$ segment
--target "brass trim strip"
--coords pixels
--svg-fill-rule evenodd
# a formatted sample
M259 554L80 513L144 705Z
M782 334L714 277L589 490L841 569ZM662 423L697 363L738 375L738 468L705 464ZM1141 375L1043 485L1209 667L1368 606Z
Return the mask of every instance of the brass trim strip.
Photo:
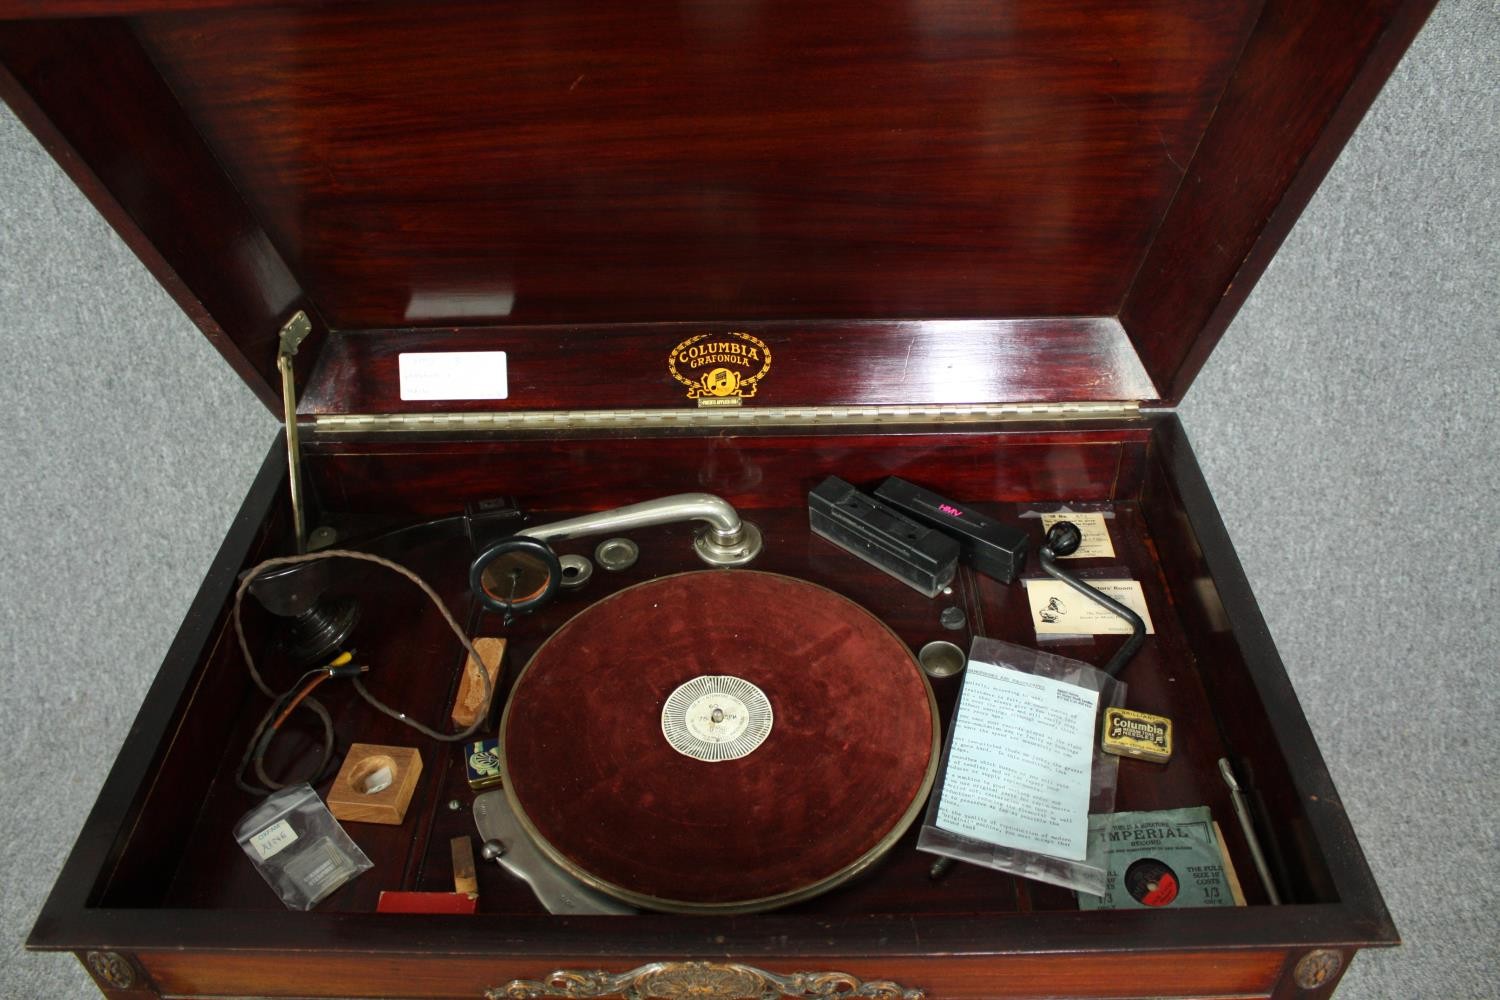
M1140 415L1139 402L1089 402L980 404L953 404L922 406L682 408L662 409L594 410L395 414L342 414L313 416L309 428L313 433L344 433L639 429L675 427L700 428L841 425L872 425L1135 418Z
M843 972L799 972L781 975L738 963L680 961L650 963L616 975L602 970L556 970L540 980L517 980L485 992L486 1000L591 1000L602 997L621 996L628 1000L773 1000L784 997L826 1000L925 1000L924 990L906 989L892 981L877 980L865 981Z

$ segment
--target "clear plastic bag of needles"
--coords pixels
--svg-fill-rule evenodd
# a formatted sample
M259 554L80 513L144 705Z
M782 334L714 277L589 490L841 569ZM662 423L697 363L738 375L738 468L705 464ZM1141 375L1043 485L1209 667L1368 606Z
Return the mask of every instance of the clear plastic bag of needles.
M1069 658L997 640L975 637L917 846L921 850L1098 896L1104 893L1107 871L1103 839L1089 837L1089 816L1113 813L1119 759L1099 750L1098 720L1104 707L1123 705L1127 686L1090 665Z
M239 820L234 832L236 839L257 870L290 909L307 911L355 876L372 867L372 863L339 824L309 784L302 784L285 787L269 796Z

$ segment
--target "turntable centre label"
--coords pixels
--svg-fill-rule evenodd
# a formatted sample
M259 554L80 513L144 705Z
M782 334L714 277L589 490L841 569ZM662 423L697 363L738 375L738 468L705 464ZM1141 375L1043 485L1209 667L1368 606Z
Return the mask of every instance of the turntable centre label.
M725 675L703 675L680 685L667 699L661 714L661 730L669 744L678 752L703 762L717 762L739 759L759 748L770 734L774 721L770 702L757 686L741 678Z
M713 744L730 743L741 736L749 725L748 709L740 700L726 693L711 693L695 700L688 708L685 714L686 727L689 733L702 742Z

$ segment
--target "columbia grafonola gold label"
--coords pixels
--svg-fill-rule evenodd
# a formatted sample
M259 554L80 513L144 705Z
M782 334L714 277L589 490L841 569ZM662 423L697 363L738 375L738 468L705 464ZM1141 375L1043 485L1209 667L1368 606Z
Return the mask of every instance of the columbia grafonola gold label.
M723 334L705 333L689 338L673 348L668 360L669 371L676 380L686 386L688 398L696 400L699 406L736 406L756 394L759 382L769 372L772 362L771 351L763 341L746 333L732 332Z

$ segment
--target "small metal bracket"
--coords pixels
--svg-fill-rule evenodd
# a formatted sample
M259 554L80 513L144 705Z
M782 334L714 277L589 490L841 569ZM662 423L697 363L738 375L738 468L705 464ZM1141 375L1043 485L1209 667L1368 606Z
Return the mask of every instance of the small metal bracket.
M302 343L312 333L312 324L305 311L299 310L285 323L280 332L279 341L279 355L290 358L295 355Z
M277 366L281 376L289 470L289 478L296 552L300 554L306 551L306 536L300 456L300 443L297 422L297 401L293 357L312 330L311 322L305 311L299 310L280 329Z

